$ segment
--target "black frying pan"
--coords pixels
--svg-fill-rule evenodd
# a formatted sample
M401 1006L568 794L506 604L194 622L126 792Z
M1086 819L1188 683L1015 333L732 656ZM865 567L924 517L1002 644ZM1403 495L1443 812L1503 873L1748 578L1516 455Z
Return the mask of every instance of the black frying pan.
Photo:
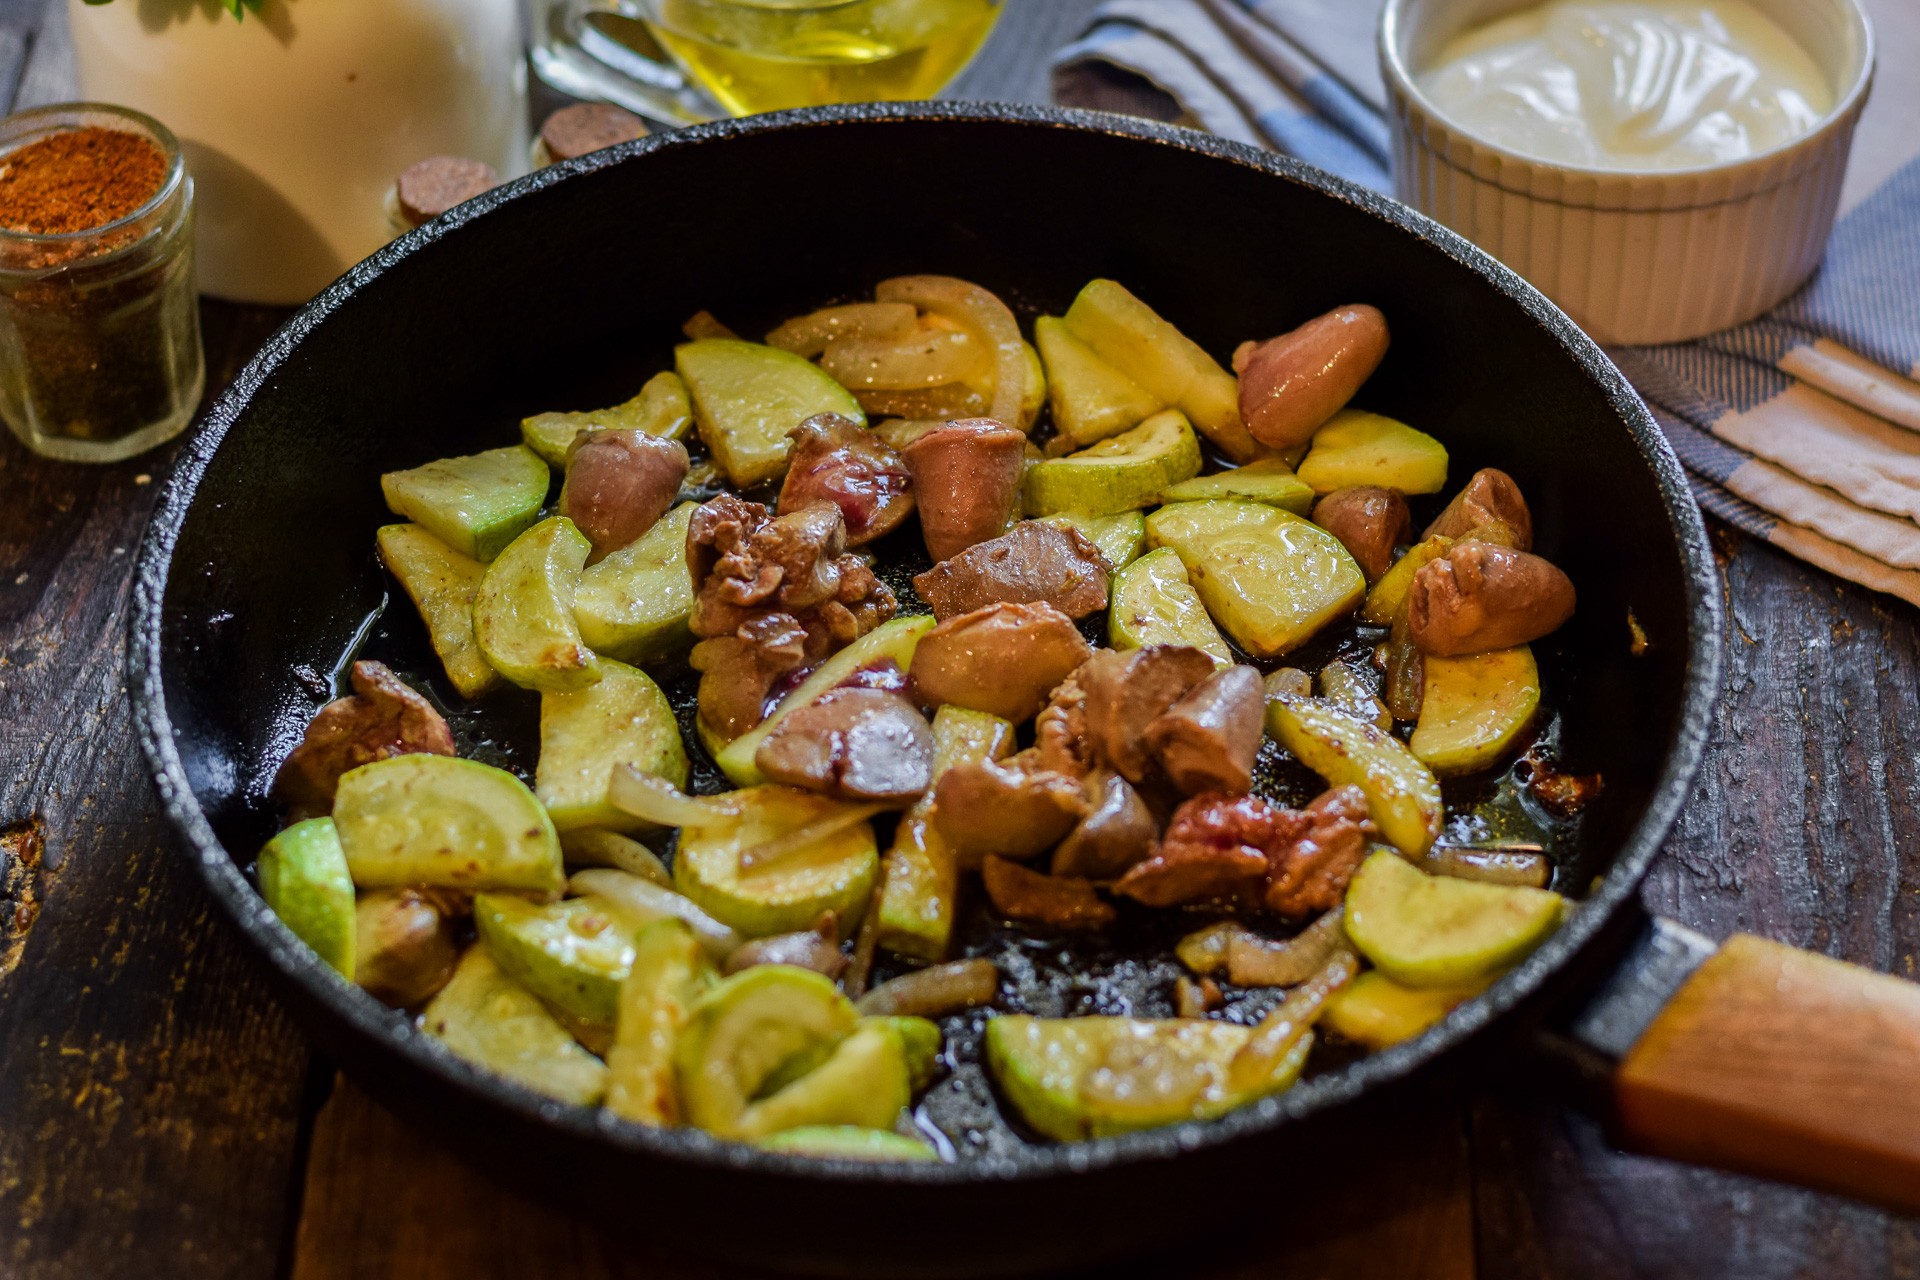
M1176 128L1070 111L933 104L825 109L701 127L604 151L507 185L379 252L291 319L221 398L173 477L142 551L131 659L143 740L168 813L226 915L275 972L315 1041L371 1092L511 1181L596 1209L658 1241L737 1259L885 1275L1087 1263L1174 1228L1176 1205L1252 1178L1278 1198L1298 1162L1317 1169L1355 1112L1570 1013L1630 954L1627 973L1560 1041L1620 1052L1702 951L1640 916L1636 888L1689 790L1715 695L1721 624L1710 551L1683 476L1641 403L1597 347L1528 285L1456 236L1397 204L1295 163ZM677 322L702 307L749 325L859 293L886 276L926 270L977 279L1026 311L1059 311L1091 276L1118 277L1218 354L1342 302L1374 302L1390 317L1396 341L1361 403L1416 423L1448 443L1458 479L1489 463L1512 472L1534 505L1539 546L1579 584L1580 613L1554 643L1547 674L1572 769L1604 773L1607 788L1563 856L1559 884L1590 889L1564 929L1494 988L1420 1039L1332 1071L1219 1121L1068 1147L1024 1143L996 1120L973 1054L979 1023L950 1023L961 1047L946 1114L981 1123L982 1151L959 1164L876 1167L769 1156L692 1131L651 1131L553 1103L471 1068L334 975L276 922L243 872L275 824L266 786L354 644L429 674L406 604L360 631L389 588L373 552L382 471L511 441L524 413L612 401L667 362ZM507 709L454 717L469 750L510 763L532 715L509 698ZM1122 969L1088 980L1093 999L1163 1013L1168 976ZM1098 957L1046 954L1038 986L1059 996ZM1643 657L1628 653L1629 609L1652 642Z

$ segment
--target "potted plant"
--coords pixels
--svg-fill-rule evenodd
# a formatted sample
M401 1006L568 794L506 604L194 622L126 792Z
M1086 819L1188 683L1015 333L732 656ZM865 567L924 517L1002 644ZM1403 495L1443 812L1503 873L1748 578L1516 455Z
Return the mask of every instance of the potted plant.
M526 169L525 71L518 0L69 0L81 96L131 106L162 120L178 136L198 191L198 274L205 293L267 304L302 302L391 236L384 197L399 171L430 154L462 155L491 164L504 178Z

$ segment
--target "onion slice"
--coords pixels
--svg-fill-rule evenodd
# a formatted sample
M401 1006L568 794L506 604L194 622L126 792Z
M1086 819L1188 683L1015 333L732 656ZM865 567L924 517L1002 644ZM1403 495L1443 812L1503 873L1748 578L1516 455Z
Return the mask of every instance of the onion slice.
M827 911L807 930L750 939L727 956L721 966L721 973L727 977L751 967L772 964L803 968L836 979L849 963L840 949L837 920L833 911Z
M572 865L610 867L640 876L664 887L671 887L672 879L664 864L652 850L638 841L611 831L589 828L562 833L560 839L566 862Z
M1203 1019L1222 1003L1221 992L1210 978L1202 978L1198 983L1184 974L1176 979L1175 994L1176 1017L1191 1019Z
M766 336L766 344L812 359L818 357L834 339L846 336L881 339L895 339L909 336L918 326L917 310L907 303L863 302L823 308L785 321Z
M855 945L842 981L843 992L851 999L858 1000L867 990L878 945L880 910L886 888L889 859L883 857L855 941Z
M665 780L630 765L616 765L611 772L607 798L616 807L629 814L665 827L722 827L737 820L731 808L718 800L688 796Z
M1292 986L1306 981L1319 971L1336 948L1346 944L1344 929L1344 905L1326 912L1290 941L1274 942L1242 929L1229 937L1226 949L1226 965L1229 981L1242 986Z
M752 872L826 839L871 817L888 807L880 804L870 803L841 807L769 840L744 848L739 855L738 866L743 874Z
M994 389L986 416L1018 429L1026 396L1027 360L1025 343L1014 315L998 297L978 285L951 277L932 275L898 277L881 282L875 290L876 299L883 302L905 302L964 326L980 336L993 353Z
M870 417L896 416L906 419L934 421L939 426L952 419L985 417L990 404L989 396L968 383L954 382L913 390L854 390L854 398Z
M1488 845L1487 846L1435 844L1417 864L1428 873L1500 885L1545 888L1551 878L1551 865L1538 844Z
M820 357L821 368L850 391L909 391L968 381L984 373L988 354L983 341L970 330L951 328L919 329L902 338L882 339L851 335L832 339Z
M975 958L939 964L904 974L874 988L856 1001L856 1008L864 1015L908 1015L938 1017L991 1003L997 991L1000 972L990 960Z
M1263 1085L1319 1018L1331 996L1351 982L1358 975L1359 961L1355 951L1341 946L1317 973L1293 991L1256 1026L1252 1035L1231 1060L1228 1073L1230 1087L1238 1091L1251 1091Z
M736 931L710 917L696 904L682 895L635 875L609 868L598 868L574 873L568 880L568 889L577 896L599 896L637 925L670 918L679 919L690 927L703 949L717 961L722 960L745 941Z
M1233 940L1239 935L1258 938L1236 922L1229 920L1208 925L1182 938L1175 948L1177 958L1194 974L1203 976L1223 972L1228 964L1229 950Z

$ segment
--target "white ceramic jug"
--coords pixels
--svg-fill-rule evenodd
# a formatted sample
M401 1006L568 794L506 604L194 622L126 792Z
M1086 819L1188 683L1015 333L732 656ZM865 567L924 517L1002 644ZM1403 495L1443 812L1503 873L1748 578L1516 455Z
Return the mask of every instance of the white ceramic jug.
M179 137L198 192L198 275L204 293L261 303L301 303L391 237L383 197L400 170L428 155L451 154L486 161L507 178L527 168L525 71L518 0L267 0L237 21L219 0L119 0L97 5L69 0L81 97L131 106L161 119Z

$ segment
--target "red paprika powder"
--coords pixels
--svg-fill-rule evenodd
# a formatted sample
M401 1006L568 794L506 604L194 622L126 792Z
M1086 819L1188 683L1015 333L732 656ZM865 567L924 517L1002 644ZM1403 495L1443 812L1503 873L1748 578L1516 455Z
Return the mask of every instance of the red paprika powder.
M17 232L42 235L71 233L96 228L133 213L156 195L167 174L167 159L153 141L136 133L94 126L59 132L0 156L0 225Z
M29 110L0 120L0 419L34 451L66 459L106 461L131 455L185 428L200 394L203 370L192 268L192 188L174 139L162 124L129 110L98 104L73 104Z

